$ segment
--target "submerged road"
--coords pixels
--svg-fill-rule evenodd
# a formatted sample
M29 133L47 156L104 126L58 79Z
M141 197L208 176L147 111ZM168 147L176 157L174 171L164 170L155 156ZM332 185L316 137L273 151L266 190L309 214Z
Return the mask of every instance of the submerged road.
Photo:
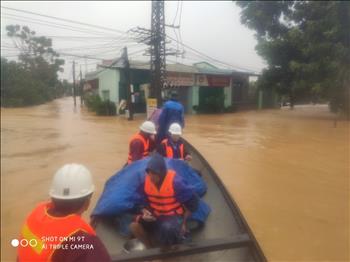
M309 261L314 260L349 261L349 121L339 121L336 128L333 127L333 119L326 106L301 106L292 111L286 109L243 112L233 114L186 116L185 136L204 156L216 171L239 206L268 259L272 261ZM123 117L98 117L79 106L74 111L72 98L63 98L44 105L27 108L9 109L1 109L1 250L2 261L15 261L16 251L10 244L11 239L18 237L23 222L26 216L38 202L48 199L48 192L53 174L62 164L74 162L85 164L92 172L97 189L93 197L91 207L84 216L87 218L102 191L105 181L117 170L121 168L126 161L129 137L136 131L145 116L137 116L135 121L129 122Z

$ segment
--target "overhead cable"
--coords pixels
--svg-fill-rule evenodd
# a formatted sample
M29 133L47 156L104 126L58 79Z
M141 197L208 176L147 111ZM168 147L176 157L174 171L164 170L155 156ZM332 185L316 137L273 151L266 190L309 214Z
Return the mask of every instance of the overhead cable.
M117 32L118 33L124 34L127 32L119 30L106 27L92 24L76 21L68 19L51 16L38 13L29 11L19 9L6 7L5 6L1 6L1 8L2 8L19 12L26 13L30 14L44 17L57 20L78 24L91 27L97 28L109 31Z

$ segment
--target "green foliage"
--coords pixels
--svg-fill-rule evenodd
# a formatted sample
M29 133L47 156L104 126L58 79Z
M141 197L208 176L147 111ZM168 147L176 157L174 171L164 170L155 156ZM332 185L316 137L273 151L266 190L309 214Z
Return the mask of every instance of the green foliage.
M89 111L97 112L95 113L98 115L116 115L116 105L112 102L108 100L104 101L102 101L99 95L91 94L86 94L84 100L87 107Z
M40 104L69 93L69 85L67 81L61 83L58 79L58 73L63 71L62 67L64 60L58 58L58 54L52 49L52 40L43 36L39 37L35 36L35 32L30 30L27 26L11 25L6 26L7 35L13 38L15 45L20 51L18 62L11 61L1 58L1 102L2 106L27 106Z
M98 95L94 95L87 93L85 96L84 100L87 107L89 111L93 111L95 112L97 111L99 106L102 102L101 98Z
M105 115L109 116L112 115L116 115L116 105L112 102L108 100L104 101L102 101L97 108L97 112L96 110L97 115Z
M256 47L258 54L268 62L268 68L264 70L262 75L258 82L259 88L268 89L274 89L282 95L289 95L292 106L294 101L325 100L329 102L333 112L342 111L349 115L350 56L350 2L346 1L242 1L236 2L242 9L241 22L256 31L258 43Z

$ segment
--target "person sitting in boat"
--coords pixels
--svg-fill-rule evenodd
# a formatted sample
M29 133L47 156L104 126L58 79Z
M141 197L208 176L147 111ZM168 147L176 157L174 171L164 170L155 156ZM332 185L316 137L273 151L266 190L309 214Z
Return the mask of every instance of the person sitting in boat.
M169 131L169 137L163 140L157 149L158 153L165 157L170 158L179 159L183 160L190 161L192 158L189 152L187 151L185 146L181 138L182 133L182 129L179 123L172 123L169 128L168 133Z
M165 161L163 157L156 153L147 164L145 182L138 188L146 201L143 205L140 214L136 216L135 221L130 224L130 229L133 235L145 244L147 248L154 246L152 239L162 246L168 246L179 243L182 241L187 233L186 222L190 215L197 209L199 200L196 194L182 180L173 170L167 169Z
M90 172L85 166L78 164L67 164L60 168L54 176L50 191L51 201L40 203L29 215L23 225L19 241L17 261L112 261L105 247L92 227L83 220L81 216L88 208L94 188Z
M150 121L145 121L140 127L140 131L136 134L131 137L129 144L129 151L127 164L131 164L133 162L141 159L148 156L150 152L152 152L154 147L155 135L157 133L156 130L154 123Z

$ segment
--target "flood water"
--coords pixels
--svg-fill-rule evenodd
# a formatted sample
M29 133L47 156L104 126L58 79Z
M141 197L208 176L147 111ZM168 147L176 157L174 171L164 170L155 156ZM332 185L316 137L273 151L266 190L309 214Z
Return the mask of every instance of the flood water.
M349 121L338 121L336 129L326 106L303 106L291 111L287 109L243 112L233 114L213 115L187 116L184 135L204 156L218 174L241 210L269 261L314 261L318 260L339 261L349 261ZM145 116L137 116L135 121L128 121L122 117L97 117L78 106L74 111L72 98L65 98L43 105L29 108L11 109L1 109L1 252L3 261L15 261L16 250L10 246L11 239L18 237L21 226L26 216L38 202L48 199L48 191L54 172L65 163L77 162L86 165L93 173L96 189L90 209L84 216L86 218L96 202L106 180L126 162L129 137L135 132Z

